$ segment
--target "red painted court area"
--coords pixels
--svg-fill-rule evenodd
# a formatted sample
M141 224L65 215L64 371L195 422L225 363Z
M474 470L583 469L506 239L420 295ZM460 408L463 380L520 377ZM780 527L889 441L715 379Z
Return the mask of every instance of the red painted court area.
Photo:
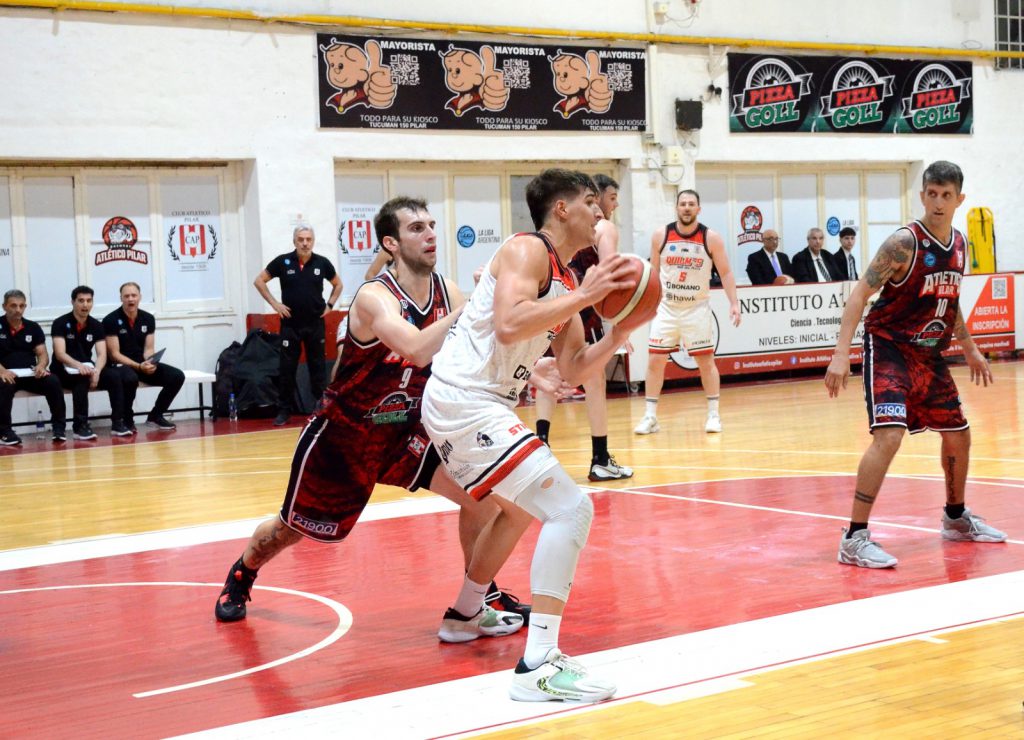
M459 645L440 645L435 636L442 613L458 591L462 576L454 512L364 523L339 547L304 542L265 567L256 584L317 594L342 604L352 613L352 628L324 650L275 668L195 688L141 698L137 694L237 672L280 659L318 643L336 629L340 618L329 606L302 596L256 589L246 622L217 624L212 609L226 570L245 545L241 540L0 572L0 610L4 627L0 642L5 729L19 736L165 736L204 729L511 668L520 655L526 634ZM873 536L901 560L896 570L868 571L835 563L837 540L849 509L852 479L841 476L780 478L687 484L594 493L596 517L567 611L561 647L573 655L851 600L1020 569L1019 543L979 545L944 542L937 533L944 485L940 479L889 478L873 517ZM979 479L968 484L969 504L1012 538L1024 530L1016 483ZM525 598L535 526L500 576L499 583ZM12 590L91 586L7 594Z

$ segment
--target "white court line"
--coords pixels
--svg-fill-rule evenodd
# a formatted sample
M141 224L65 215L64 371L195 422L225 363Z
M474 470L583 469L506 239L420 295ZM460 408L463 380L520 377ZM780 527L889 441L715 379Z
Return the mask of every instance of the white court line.
M213 684L256 673L286 664L320 651L340 639L351 627L353 621L351 612L341 604L321 595L289 589L269 586L253 586L254 589L277 592L309 599L327 605L338 616L338 623L333 631L326 637L312 646L275 660L240 671L169 687L132 694L134 698L145 698ZM141 587L169 587L178 586L222 588L222 584L214 583L179 582L120 582L118 583L107 583L53 586L28 588L0 591L0 596L35 592L86 589Z
M638 644L577 657L595 673L618 683L617 699L595 707L512 702L507 695L511 670L490 673L199 732L186 737L210 740L333 736L343 727L347 736L384 738L467 737L482 733L638 701L661 704L702 695L736 689L750 683L747 679L776 669L925 638L1024 614L1024 571L850 601ZM722 733L728 732L728 718L722 718Z

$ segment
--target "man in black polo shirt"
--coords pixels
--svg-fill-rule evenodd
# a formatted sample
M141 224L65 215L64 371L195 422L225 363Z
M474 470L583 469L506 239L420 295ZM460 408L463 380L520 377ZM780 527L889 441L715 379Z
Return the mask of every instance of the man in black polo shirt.
M5 292L3 306L4 314L0 319L0 445L8 446L21 444L23 440L13 431L11 415L14 395L20 389L45 396L50 410L54 442L64 442L66 438L66 409L63 392L58 379L50 374L47 369L49 359L45 344L45 335L39 324L23 318L27 303L26 295L20 290L12 289Z
M141 291L139 285L131 281L122 285L120 289L121 307L106 316L102 321L110 362L126 367L135 374L137 380L153 386L160 386L161 390L147 418L147 425L165 431L173 431L177 427L164 417L186 378L181 370L162 362L153 362L150 358L155 354L155 319L153 315L140 309ZM134 413L135 387L125 387L125 424L134 431Z
M111 435L116 436L131 436L134 425L125 421L125 399L128 387L133 398L138 384L135 374L125 366L108 366L104 329L100 321L90 315L93 306L94 292L90 287L82 285L74 288L71 294L73 311L54 320L51 329L54 357L50 368L63 387L72 391L73 407L72 431L76 440L91 440L97 438L89 423L89 391L101 388L108 392L111 408ZM93 360L94 347L96 355Z
M294 251L274 258L254 280L254 285L261 295L281 317L281 349L279 379L279 412L274 421L275 426L286 424L293 410L297 370L302 347L305 347L312 393L318 400L325 388L325 334L324 315L333 308L342 290L342 284L331 262L324 257L313 253L315 237L312 227L301 223L293 232ZM281 301L276 301L266 284L273 278L279 278L281 289ZM328 281L334 287L326 304L323 298L323 281Z

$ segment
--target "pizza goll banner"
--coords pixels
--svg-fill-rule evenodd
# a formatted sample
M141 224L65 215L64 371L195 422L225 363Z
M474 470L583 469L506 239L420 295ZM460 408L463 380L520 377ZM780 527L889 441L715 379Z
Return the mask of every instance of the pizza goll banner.
M972 88L972 64L968 62L866 58L728 54L728 78L730 102L730 132L894 133L971 134L973 127Z
M319 34L318 39L319 125L325 128L347 128L559 131L637 131L646 128L645 77L646 53L644 49L558 46L377 37L357 37Z

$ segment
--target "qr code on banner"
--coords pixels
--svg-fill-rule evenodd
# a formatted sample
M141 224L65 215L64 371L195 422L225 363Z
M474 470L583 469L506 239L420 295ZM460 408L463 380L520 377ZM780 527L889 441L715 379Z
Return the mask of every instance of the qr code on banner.
M606 73L608 80L608 85L610 90L618 92L627 92L633 90L632 67L630 64L622 63L610 63L607 67Z
M529 62L525 59L504 59L503 66L504 84L506 88L515 89L530 89Z
M391 74L393 82L398 85L413 86L420 84L420 74L419 60L415 55L401 54L392 54L389 61L391 69Z
M1008 298L1008 293L1007 278L1003 277L992 279L992 297L996 300L1004 300Z

